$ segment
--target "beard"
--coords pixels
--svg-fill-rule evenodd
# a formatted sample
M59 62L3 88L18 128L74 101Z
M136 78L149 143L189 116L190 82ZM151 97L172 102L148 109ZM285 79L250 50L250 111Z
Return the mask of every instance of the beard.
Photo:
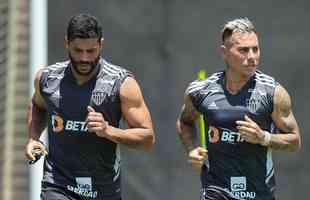
M70 57L71 64L74 70L78 75L83 76L87 76L91 74L96 68L100 59L100 55L97 56L99 57L96 57L94 61L84 62L86 61L78 61L74 60L70 53L68 53L69 59ZM79 65L89 65L91 69L86 72L82 71L79 69Z

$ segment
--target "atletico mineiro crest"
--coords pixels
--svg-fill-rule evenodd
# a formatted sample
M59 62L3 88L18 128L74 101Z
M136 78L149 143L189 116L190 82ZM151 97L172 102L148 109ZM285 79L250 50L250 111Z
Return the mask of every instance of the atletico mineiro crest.
M92 95L91 99L94 104L98 106L102 104L105 98L106 94L106 93L99 91L94 91L92 94Z

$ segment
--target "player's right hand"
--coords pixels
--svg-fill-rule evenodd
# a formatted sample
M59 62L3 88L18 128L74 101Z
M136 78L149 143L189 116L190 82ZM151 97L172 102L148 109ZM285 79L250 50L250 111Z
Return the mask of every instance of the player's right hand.
M90 106L87 107L88 113L88 115L86 119L87 127L89 132L92 132L96 134L97 136L102 137L106 137L106 129L109 125L107 121L104 118L101 112L96 112L94 108Z
M30 139L27 144L26 146L25 153L26 158L31 161L36 161L36 158L34 154L33 153L33 152L38 151L42 152L43 155L47 155L48 154L47 150L45 146L42 142L36 140Z
M188 161L194 169L201 169L202 166L204 162L204 160L207 154L207 150L205 148L199 147L197 147L195 148L189 152L188 157L189 155L189 159Z

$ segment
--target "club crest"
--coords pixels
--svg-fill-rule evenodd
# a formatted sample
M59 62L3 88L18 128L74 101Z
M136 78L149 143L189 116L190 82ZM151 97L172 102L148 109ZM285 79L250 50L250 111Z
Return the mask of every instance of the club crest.
M252 98L251 99L247 99L246 101L246 105L250 112L254 113L255 112L258 110L260 103L260 101L256 99Z
M99 91L95 91L92 93L92 97L91 98L93 103L98 106L102 104L106 96L106 93Z

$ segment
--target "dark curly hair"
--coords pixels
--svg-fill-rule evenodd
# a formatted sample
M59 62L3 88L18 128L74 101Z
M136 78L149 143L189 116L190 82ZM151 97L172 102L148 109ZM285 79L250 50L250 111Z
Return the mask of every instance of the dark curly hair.
M103 36L102 32L102 28L97 18L89 14L81 13L83 14L79 14L72 17L71 18L68 24L67 31L67 40L70 42L77 38L87 39L88 38L98 38L98 42L99 41L101 40Z

